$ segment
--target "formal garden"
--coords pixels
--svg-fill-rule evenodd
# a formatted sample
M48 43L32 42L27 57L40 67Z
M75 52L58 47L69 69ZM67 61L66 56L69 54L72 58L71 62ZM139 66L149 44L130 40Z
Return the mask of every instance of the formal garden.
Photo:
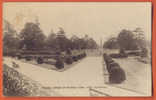
M4 58L6 57L25 63L31 64L45 69L52 70L59 72L64 72L68 71L68 69L72 68L77 64L82 62L85 58L93 56L93 57L97 57L97 56L102 58L105 64L103 67L106 67L109 77L109 84L121 84L129 78L127 74L127 69L123 68L122 63L118 63L118 60L126 59L128 63L129 57L136 60L136 62L140 62L144 64L151 64L151 53L150 49L151 44L145 40L144 34L141 28L137 28L134 30L127 30L123 29L118 35L119 36L110 38L101 44L96 43L96 41L88 35L84 35L83 37L79 37L74 34L71 38L67 37L64 29L60 27L58 32L54 33L51 29L49 36L45 36L38 23L29 22L25 24L24 28L18 33L17 32L8 21L4 20L5 24L3 39L3 54ZM14 68L9 68L7 65L3 65L4 68L3 73L3 77L4 93L7 97L8 95L12 96L17 95L23 96L25 92L25 94L29 96L34 95L42 95L41 93L45 90L39 89L40 86L37 86L33 83L28 81L28 84L26 81L30 79L13 69L17 69L20 67L16 62L12 62ZM26 88L32 88L33 94L31 91L24 88L25 86L21 86L22 83L27 84ZM44 91L43 95L51 95ZM118 52L110 52L114 50ZM35 91L36 88L38 92ZM102 49L102 52L99 50ZM102 63L99 64L102 65Z

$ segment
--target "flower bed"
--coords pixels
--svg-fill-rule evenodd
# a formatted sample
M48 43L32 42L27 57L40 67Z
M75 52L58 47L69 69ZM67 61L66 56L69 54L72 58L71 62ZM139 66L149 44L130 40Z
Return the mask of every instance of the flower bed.
M3 67L3 95L6 96L50 96L50 94L45 90L41 88L43 87L34 81L23 75L12 68L11 68L4 64Z

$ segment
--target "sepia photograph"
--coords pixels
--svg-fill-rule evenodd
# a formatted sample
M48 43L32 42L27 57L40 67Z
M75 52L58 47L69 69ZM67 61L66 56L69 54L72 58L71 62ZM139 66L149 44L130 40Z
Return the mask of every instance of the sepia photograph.
M151 2L3 2L3 14L2 18L3 22L3 34L2 38L3 48L3 57L2 61L3 65L3 96L8 97L152 97L152 47L152 6Z

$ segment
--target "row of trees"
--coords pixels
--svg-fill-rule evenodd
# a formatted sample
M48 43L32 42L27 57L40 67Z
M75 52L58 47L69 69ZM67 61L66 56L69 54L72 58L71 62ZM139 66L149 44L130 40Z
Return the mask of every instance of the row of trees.
M9 52L9 50L13 51L14 50L24 49L29 50L43 49L58 50L64 51L68 49L68 48L73 49L93 49L97 48L97 43L91 38L90 38L86 35L82 38L80 38L75 35L70 38L67 38L65 33L63 29L64 28L59 28L59 31L56 33L55 34L52 30L50 34L50 35L46 37L43 32L40 28L38 23L34 23L32 22L26 23L23 29L17 34L16 30L13 27L8 21L4 20L3 35L3 51L5 52Z
M132 50L136 50L146 48L147 45L145 44L147 44L144 36L144 33L141 28L136 28L134 31L128 30L123 29L119 34L117 37L114 37L109 39L105 42L103 46L104 48L113 49L119 49Z

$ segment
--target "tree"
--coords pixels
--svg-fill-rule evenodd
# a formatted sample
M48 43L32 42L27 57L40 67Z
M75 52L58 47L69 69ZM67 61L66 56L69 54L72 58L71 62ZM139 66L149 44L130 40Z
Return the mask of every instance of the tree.
M104 43L103 47L105 48L112 49L116 49L120 47L118 47L117 38L113 37L109 39Z
M17 51L19 47L19 43L20 41L16 31L10 23L6 20L4 20L3 35L3 54L5 55L12 54L16 51Z
M146 42L144 34L144 32L141 28L137 27L139 28L136 28L133 32L135 36L135 40L137 41L137 46L138 44L139 48L145 48L146 46Z
M57 49L57 44L56 46L57 41L56 43L56 37L57 37L55 33L52 31L51 32L49 36L48 36L46 40L46 44L47 48L54 49L52 50Z
M122 48L126 50L137 50L138 48L137 42L132 31L128 30L124 30L126 29L122 30L119 34L117 38L118 43L121 49Z
M40 49L44 47L45 43L45 38L46 38L39 26L40 25L30 22L28 23L26 23L24 29L22 29L22 31L20 33L20 37L22 41L21 40L21 44L22 46L20 47L24 47L24 45L27 50L36 49Z
M69 47L70 49L70 41L67 37L66 39L65 33L63 29L64 28L59 28L59 30L57 34L56 41L56 45L57 43L58 47L61 51L66 51Z
M97 48L97 44L93 38L89 38L87 42L87 48L90 49L96 49Z
M79 47L78 48L78 43L79 37L78 37L75 35L74 35L70 38L71 44L71 49L78 49Z
M74 36L71 37L72 47L74 49L93 49L97 48L97 44L94 39L88 37L88 35L85 35L85 37L81 38L78 37L74 35Z

